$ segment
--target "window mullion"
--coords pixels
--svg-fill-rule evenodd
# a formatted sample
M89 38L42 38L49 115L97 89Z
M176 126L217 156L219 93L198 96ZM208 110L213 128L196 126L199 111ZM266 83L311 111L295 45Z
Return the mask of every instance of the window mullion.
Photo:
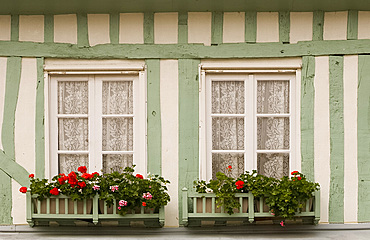
M100 78L95 77L94 80L95 90L94 88L95 94L95 99L94 97L95 102L94 109L94 136L95 134L94 141L94 171L99 171L103 168L102 163L102 79Z
M250 171L254 169L256 169L255 148L254 138L255 134L254 127L254 121L255 117L254 112L254 106L255 104L254 95L255 89L254 91L255 86L254 81L254 76L253 74L249 74L247 79L245 80L247 81L245 93L245 101L246 107L245 105L246 113L245 111L246 116L245 127L245 151L246 149L245 158L245 170Z

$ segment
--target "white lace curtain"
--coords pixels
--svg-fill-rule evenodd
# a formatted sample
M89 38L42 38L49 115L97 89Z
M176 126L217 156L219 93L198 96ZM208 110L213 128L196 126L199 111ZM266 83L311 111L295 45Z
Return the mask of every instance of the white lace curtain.
M133 85L131 81L111 81L103 82L102 97L102 112L103 116L101 128L94 129L95 132L89 133L88 119L87 114L89 113L88 104L89 89L87 81L67 81L58 83L58 114L64 114L58 120L58 149L71 151L71 154L59 154L59 172L67 173L71 171L76 171L79 166L84 165L88 167L89 163L89 157L103 158L103 172L121 171L124 167L133 165L133 154L132 156L133 144ZM74 151L89 151L89 137L91 141L97 134L102 134L102 150L111 152L109 154L90 156L87 154L78 154L72 152ZM90 114L91 117L96 118L101 116L94 116ZM124 151L132 152L126 154Z
M212 124L212 150L228 150L221 153L212 153L212 176L214 179L217 172L222 172L226 173L230 176L235 177L244 172L244 153L235 153L231 150L244 150L245 142L245 120L243 115L245 111L245 87L243 81L214 81L212 84L211 102L212 100ZM289 81L257 81L257 114L274 114L278 116L274 117L257 117L257 150L274 150L289 149L290 124L289 117L278 115L289 113ZM273 153L258 153L257 158L257 164L258 172L267 176L279 178L289 173L289 154ZM217 114L232 114L235 116L221 116ZM229 164L232 168L228 168Z

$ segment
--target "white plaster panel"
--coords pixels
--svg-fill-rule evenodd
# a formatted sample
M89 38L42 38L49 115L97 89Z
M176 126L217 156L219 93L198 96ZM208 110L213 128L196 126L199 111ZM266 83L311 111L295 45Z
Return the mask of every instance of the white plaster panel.
M3 149L2 142L2 129L3 117L4 107L5 95L6 81L7 63L7 58L1 57L0 58L0 150Z
M22 66L20 83L16 110L15 115L15 154L16 162L25 168L28 172L33 173L35 172L35 121L36 99L37 77L37 63L35 58L22 58Z
M223 24L223 42L226 43L233 43L244 42L245 38L245 12L226 12L224 13Z
M88 35L90 47L98 44L103 44L110 43L110 27L109 22L110 24L109 14L89 14L87 15L88 21Z
M77 16L74 14L67 14L65 15L55 15L54 18L54 42L62 43L66 43L77 44Z
M174 44L178 42L178 13L155 13L154 16L154 43L157 44Z
M321 211L320 222L324 223L328 223L329 207L330 172L330 125L329 102L329 57L325 56L315 57L315 71L314 86L315 90L314 109L314 164L315 170L314 169L315 180L320 184L321 196L320 205Z
M0 40L9 41L11 38L11 16L9 15L0 15Z
M44 40L44 16L42 15L20 15L19 18L19 41L43 42Z
M160 101L162 125L162 174L164 178L169 179L171 183L168 187L168 192L171 197L171 200L165 208L165 226L174 227L179 225L178 212L178 114L173 114L178 112L178 60L160 60Z
M189 12L188 15L188 42L191 43L202 43L207 46L211 46L211 39L212 17L212 13L210 12Z
M352 56L344 56L344 96L344 169L344 222L357 222L358 210L358 180L357 147L357 97L358 75L358 58L357 54Z
M347 18L348 12L346 11L342 11L340 12L326 12L324 16L324 26L323 39L326 40L346 40L347 38Z
M121 13L120 16L119 42L119 43L138 44L143 44L144 42L144 14L142 13Z
M13 224L27 224L26 217L26 194L19 192L19 190L22 186L17 182L13 179L12 180L12 211Z
M257 15L257 32L256 41L259 42L278 42L279 40L279 17L278 12L258 12Z
M296 43L299 41L311 41L312 39L313 13L311 12L291 12L290 15L290 43Z
M359 11L358 14L358 39L370 39L370 11Z

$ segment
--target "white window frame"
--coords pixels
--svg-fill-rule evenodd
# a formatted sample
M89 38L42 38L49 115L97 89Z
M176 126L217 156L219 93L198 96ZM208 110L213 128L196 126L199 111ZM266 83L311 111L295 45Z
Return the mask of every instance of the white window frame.
M290 82L290 116L290 149L289 170L301 170L300 132L300 114L301 62L301 58L288 58L286 59L254 59L232 60L203 60L199 67L200 80L199 85L199 150L199 170L199 179L208 180L212 178L212 160L211 156L212 140L211 141L212 128L208 111L210 102L211 94L207 92L211 85L210 81L208 80L209 76L214 76L215 79L246 79L245 84L252 84L252 86L247 87L245 92L246 98L245 115L253 111L253 117L246 117L244 124L249 127L245 128L246 132L244 154L245 158L245 171L250 171L257 168L257 152L269 152L267 151L257 151L257 117L256 108L257 80L275 80L278 75L283 76L292 75ZM247 95L253 95L253 104L247 104ZM248 134L248 130L252 130L254 134ZM280 152L278 150L273 152Z
M146 86L147 78L145 62L138 60L75 60L53 59L46 59L44 68L45 92L45 98L44 102L45 106L45 151L46 175L50 179L58 173L58 155L57 150L58 138L56 113L57 113L56 103L57 99L57 81L53 80L53 76L57 76L61 79L79 81L83 79L89 80L89 109L95 109L96 103L90 100L96 100L100 103L101 93L91 91L94 89L98 91L102 88L102 81L127 80L134 79L134 135L133 164L136 165L135 172L146 175L147 169L147 150L146 115L147 109L146 105L147 101ZM101 172L102 166L102 158L96 157L108 152L101 151L101 139L97 138L93 138L94 142L89 139L89 156L93 156L89 160L89 172ZM95 112L95 119L91 125L89 117L89 134L98 125L101 129L102 117ZM50 93L55 90L54 94Z

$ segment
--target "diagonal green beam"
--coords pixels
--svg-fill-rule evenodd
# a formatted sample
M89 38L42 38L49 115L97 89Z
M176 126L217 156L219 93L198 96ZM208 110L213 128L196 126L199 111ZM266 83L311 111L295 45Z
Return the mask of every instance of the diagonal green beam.
M4 152L0 151L0 170L23 186L29 187L29 177L28 179L29 172L26 170L20 165L14 161L14 159L6 155Z

